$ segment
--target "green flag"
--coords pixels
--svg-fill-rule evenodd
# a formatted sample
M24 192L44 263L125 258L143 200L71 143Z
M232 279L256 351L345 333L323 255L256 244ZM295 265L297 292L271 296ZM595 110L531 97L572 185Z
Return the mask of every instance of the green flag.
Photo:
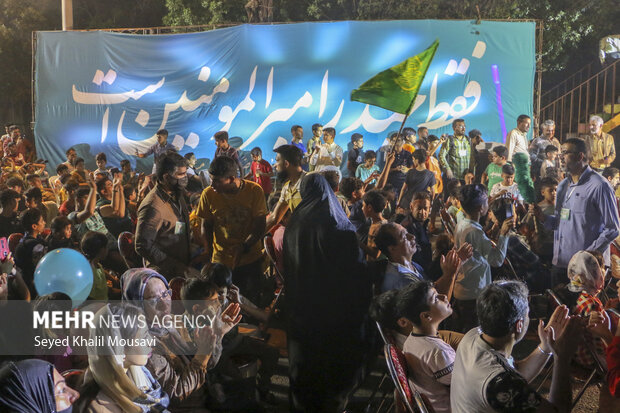
M410 111L429 66L439 45L439 40L435 40L433 44L423 52L404 61L376 75L351 92L351 100L357 101L390 110L394 112L407 115Z

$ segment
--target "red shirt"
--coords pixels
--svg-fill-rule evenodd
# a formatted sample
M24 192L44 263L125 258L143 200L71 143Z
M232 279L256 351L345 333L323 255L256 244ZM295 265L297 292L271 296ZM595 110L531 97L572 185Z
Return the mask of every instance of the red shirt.
M608 375L607 375L609 390L612 395L616 397L620 397L620 336L614 336L611 344L607 348L607 359Z
M263 159L258 162L253 161L251 165L252 180L257 183L261 186L265 194L270 194L272 191L272 187L271 178L265 175L257 176L255 172L259 171L263 173L271 173L272 169L271 165Z

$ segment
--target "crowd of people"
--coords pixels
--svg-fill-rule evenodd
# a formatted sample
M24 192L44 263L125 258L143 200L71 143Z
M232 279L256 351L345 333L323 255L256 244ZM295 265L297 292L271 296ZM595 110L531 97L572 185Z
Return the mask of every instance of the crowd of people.
M393 345L404 357L409 384L435 412L571 411L573 369L600 369L602 410L620 395L620 327L618 321L620 278L618 190L620 171L614 167L614 138L602 131L602 118L592 115L587 136L557 139L553 120L545 120L529 142L530 116L520 115L504 144L486 145L480 130L467 130L465 119L453 120L453 133L436 137L423 127L390 134L379 148L366 149L362 134L352 134L346 149L336 143L336 130L315 123L307 143L302 125L291 127L291 142L274 148L275 164L267 162L258 146L250 151L251 163L245 164L224 130L215 134L215 156L203 171L193 153L179 154L164 129L157 132L157 142L138 158L153 157L152 173L133 172L130 158L110 167L105 152L94 156L97 169L89 172L74 148L66 148L66 161L53 167L40 158L16 125L5 125L0 183L0 240L4 254L0 266L0 300L31 301L35 308L71 308L70 297L60 292L40 296L35 286L36 266L46 253L62 247L80 251L92 266L93 284L86 303L76 310L91 310L96 317L144 315L149 322L166 314L209 315L216 322L200 328L98 328L89 334L116 335L126 339L154 338L155 345L137 354L126 348L112 348L105 354L89 349L84 356L70 353L21 357L3 355L0 371L0 411L47 412L263 411L274 399L271 380L281 352L266 340L268 325L286 330L290 412L342 412L353 392L365 381L384 344ZM529 327L530 294L547 292L557 300L555 308L549 306L537 325ZM513 347L529 333L541 342L524 360L513 360ZM552 360L549 394L539 394L531 383ZM246 380L238 361L240 356L257 360L257 374ZM258 326L251 336L239 330L239 321ZM10 339L10 331L0 331L0 341ZM407 401L395 395L398 410Z

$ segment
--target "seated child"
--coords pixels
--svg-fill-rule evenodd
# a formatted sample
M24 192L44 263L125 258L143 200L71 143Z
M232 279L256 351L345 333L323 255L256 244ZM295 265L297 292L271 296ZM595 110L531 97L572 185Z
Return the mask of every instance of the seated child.
M408 286L398 294L396 304L396 313L398 317L403 317L412 323L412 331L405 342L403 350L408 364L409 379L421 393L427 396L435 412L450 412L450 385L452 372L456 355L455 349L441 339L438 332L439 324L453 313L447 296L438 294L431 282L419 282Z

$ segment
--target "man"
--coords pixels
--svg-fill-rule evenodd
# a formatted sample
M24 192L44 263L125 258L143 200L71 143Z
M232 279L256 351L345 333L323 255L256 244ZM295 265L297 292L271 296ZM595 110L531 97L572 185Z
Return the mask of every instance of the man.
M136 148L136 156L140 158L144 158L152 154L154 155L154 161L152 170L152 174L156 172L156 166L160 157L170 150L176 152L179 150L174 145L167 143L168 133L167 129L162 129L156 132L157 142L147 149L146 153L139 153Z
M387 223L380 226L375 238L375 243L377 247L389 260L380 290L382 292L388 291L394 289L400 289L414 282L426 279L422 267L412 261L412 257L417 248L415 237L407 232L403 226L393 223ZM460 263L460 259L455 251L451 251L447 256L442 267L443 273L441 277L434 282L438 292L447 293L453 278Z
M561 151L561 145L558 139L554 136L556 127L554 120L545 120L541 127L542 135L532 140L530 144L530 153L533 161L537 159L541 162L546 159L545 152L548 145L552 145L558 148L558 152Z
M351 148L348 152L347 160L347 164L346 166L350 177L355 177L358 166L363 163L364 157L363 145L364 145L363 135L358 133L354 133L351 137Z
M272 213L268 216L266 226L267 232L274 227L282 220L287 211L293 212L301 201L300 188L301 180L306 173L302 168L301 164L302 160L302 153L296 146L290 145L282 145L273 150L276 152L276 169L278 177L277 179L285 182L282 188L279 200Z
M454 136L449 136L442 146L439 155L439 160L448 180L453 178L462 179L464 171L467 169L473 170L475 163L474 153L472 149L472 144L470 140L465 134L466 127L464 119L457 119L453 121L452 126L454 132Z
M517 119L517 127L509 132L506 138L506 146L508 149L508 162L512 162L512 158L515 153L519 152L526 153L529 157L528 148L527 133L529 130L531 123L530 116L522 114Z
M8 137L2 141L3 145L3 151L6 155L7 151L7 148L10 143L14 143L17 144L21 136L21 132L19 127L16 125L11 125L8 130Z
M427 141L429 134L428 128L426 127L419 127L417 131L418 141Z
M72 173L75 169L73 165L75 161L77 158L77 153L74 148L70 148L65 152L66 154L66 161L61 164L63 164L67 166L69 173Z
M306 148L303 142L303 128L299 125L293 125L291 128L291 133L292 137L291 144L299 148L302 152L303 153L305 153Z
M589 123L590 134L586 136L585 141L591 153L592 159L590 166L598 172L600 172L614 161L616 156L614 140L613 136L602 131L603 119L598 116L591 116Z
M198 271L188 266L190 255L189 212L184 195L184 191L187 184L187 164L185 159L177 153L167 153L158 159L156 174L156 185L147 195L139 207L135 240L136 252L147 260L147 266L155 269L169 280L177 276L198 276Z
M203 219L203 228L205 240L205 251L213 263L220 263L233 270L233 282L251 302L259 303L262 271L262 238L265 233L267 211L264 193L259 184L239 178L236 173L237 164L231 157L221 156L214 159L209 168L209 172L212 181L211 185L202 192L196 215Z
M555 207L555 215L544 215L538 207L530 206L530 210L534 212L547 229L555 231L554 238L554 247L552 276L554 285L561 282L567 282L566 271L570 260L576 252L583 250L596 250L604 255L606 265L609 265L609 245L619 234L620 225L614 192L607 180L597 173L588 165L589 149L584 140L576 138L570 138L562 146L562 153L566 167L567 177L558 185Z
M320 146L321 142L321 139L323 135L323 127L321 124L317 123L312 125L312 131L313 135L311 139L307 143L307 147L305 152L307 157L309 158L314 151L315 146ZM309 164L309 170L312 171L314 170L314 165ZM310 163L308 158L305 162Z
M221 156L227 156L232 159L236 162L239 170L239 176L242 177L244 176L243 167L239 159L239 154L237 149L229 145L229 134L225 131L218 131L214 136L214 138L217 148L214 155L214 159Z
M400 223L410 234L414 235L417 246L416 251L412 256L415 262L421 265L427 273L432 263L432 248L430 239L430 235L427 228L429 222L428 218L430 213L431 205L431 197L429 193L427 191L414 193L411 201L409 212Z
M459 343L451 379L450 399L452 413L489 412L569 412L572 404L570 361L584 332L583 322L577 318L568 318L568 309L564 306L558 307L550 319L547 328L541 320L538 326L540 345L524 360L514 361L511 354L515 344L523 338L528 330L529 320L528 289L521 281L499 281L491 284L484 288L477 300L477 310L480 326L470 330ZM553 355L554 361L549 395L546 400L529 384L542 370Z
M336 133L334 128L325 128L323 131L324 144L315 147L311 157L310 163L315 165L314 171L319 172L326 170L337 170L338 172L343 158L343 149L334 142Z

